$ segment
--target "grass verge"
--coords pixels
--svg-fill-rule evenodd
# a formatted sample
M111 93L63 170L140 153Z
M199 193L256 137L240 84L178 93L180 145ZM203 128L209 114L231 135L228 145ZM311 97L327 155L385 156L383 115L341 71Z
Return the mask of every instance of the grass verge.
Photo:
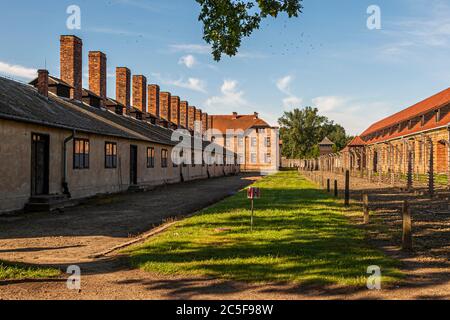
M201 212L197 215L179 222L161 234L140 245L126 250L134 267L147 271L167 275L200 275L233 280L255 282L285 282L361 286L366 284L368 266L375 265L382 267L383 283L395 282L401 278L401 274L397 267L398 263L367 243L365 239L365 231L351 224L346 214L356 214L343 208L342 202L317 189L312 183L299 176L297 172L287 171L263 179L255 184L262 189L262 199L256 201L255 220L255 228L252 233L249 226L250 218L249 201L243 191Z
M60 275L60 271L56 269L50 268L45 268L23 264L13 263L2 261L0 261L0 280L8 280L31 279L38 279L55 277Z

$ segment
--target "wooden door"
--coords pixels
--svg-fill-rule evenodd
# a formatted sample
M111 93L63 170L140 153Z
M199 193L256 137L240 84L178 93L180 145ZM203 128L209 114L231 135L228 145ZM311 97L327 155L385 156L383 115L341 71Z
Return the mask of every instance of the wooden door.
M36 134L32 134L31 161L31 196L41 195L45 195L49 193L49 136L45 135Z
M130 148L130 184L135 185L137 185L137 180L138 176L137 171L137 159L138 153L137 146L133 145L131 145Z

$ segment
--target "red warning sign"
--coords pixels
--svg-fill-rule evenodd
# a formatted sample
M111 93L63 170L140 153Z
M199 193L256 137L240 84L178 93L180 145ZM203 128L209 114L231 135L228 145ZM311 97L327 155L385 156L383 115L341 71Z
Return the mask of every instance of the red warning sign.
M248 199L259 199L261 196L260 190L259 188L251 187L247 189L247 195Z

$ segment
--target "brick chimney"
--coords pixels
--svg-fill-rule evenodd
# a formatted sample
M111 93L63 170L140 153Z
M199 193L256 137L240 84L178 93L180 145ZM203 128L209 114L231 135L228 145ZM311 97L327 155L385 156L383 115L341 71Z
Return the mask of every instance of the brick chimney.
M155 84L150 84L152 85L148 85L148 112L155 117L159 119L160 117L160 88L159 86Z
M195 127L194 130L198 131L196 132L201 132L202 128L201 122L202 120L202 110L200 109L196 109L195 116L195 121L198 123L199 127Z
M233 112L233 116L232 119L235 120L238 118L238 113L237 112Z
M133 78L133 83L132 87L133 93L133 106L138 109L144 113L148 112L147 111L147 80L145 76L141 75L134 75Z
M187 101L181 101L180 104L180 125L184 127L184 128L188 128L188 113L189 105Z
M38 70L38 74L37 87L38 93L46 97L48 97L48 82L49 72L46 70L40 69L42 70Z
M175 125L179 127L180 125L180 97L176 96L172 96L171 99L171 120Z
M188 111L188 129L192 131L194 130L195 117L196 111L196 107L192 106L189 106Z
M254 119L258 119L259 117L259 113L258 112L254 112Z
M107 60L106 56L103 52L97 51L90 51L89 54L89 88L92 92L96 94L102 98L101 106L104 106L106 101L107 95Z
M208 129L212 129L214 124L213 123L213 116L209 115L208 116Z
M200 109L196 109L195 116L195 121L201 122L202 120L202 110Z
M206 113L202 113L202 131L205 133L208 129L208 114Z
M171 114L170 110L171 100L171 94L168 92L160 92L160 115L161 119L165 120L169 122L171 121Z
M64 35L60 37L60 78L64 81L72 86L73 88L70 93L70 98L80 101L82 100L82 40L76 36L70 35Z
M131 84L131 73L129 69L125 67L117 67L116 70L116 100L120 103L125 106L127 110L130 108L130 100L131 92L130 88Z

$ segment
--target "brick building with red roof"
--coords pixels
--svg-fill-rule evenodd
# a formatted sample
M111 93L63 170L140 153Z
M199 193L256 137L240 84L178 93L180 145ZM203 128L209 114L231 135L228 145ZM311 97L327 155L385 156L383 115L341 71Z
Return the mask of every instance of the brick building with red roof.
M439 175L446 175L450 182L450 173L449 169L450 157L450 87L416 104L383 119L373 124L359 136L355 137L340 153L324 159L319 159L319 163L336 168L360 171L363 175L367 172L371 174L376 173L380 176L385 175L389 177L397 175L402 176L408 172L408 167L411 166L412 174L417 177L427 175L430 171Z
M211 115L209 126L211 130L209 138L219 145L223 146L237 154L241 170L246 171L272 172L278 170L280 165L280 148L279 131L277 127L270 126L267 122L260 118L258 113L247 115L240 115L235 112L230 115Z

